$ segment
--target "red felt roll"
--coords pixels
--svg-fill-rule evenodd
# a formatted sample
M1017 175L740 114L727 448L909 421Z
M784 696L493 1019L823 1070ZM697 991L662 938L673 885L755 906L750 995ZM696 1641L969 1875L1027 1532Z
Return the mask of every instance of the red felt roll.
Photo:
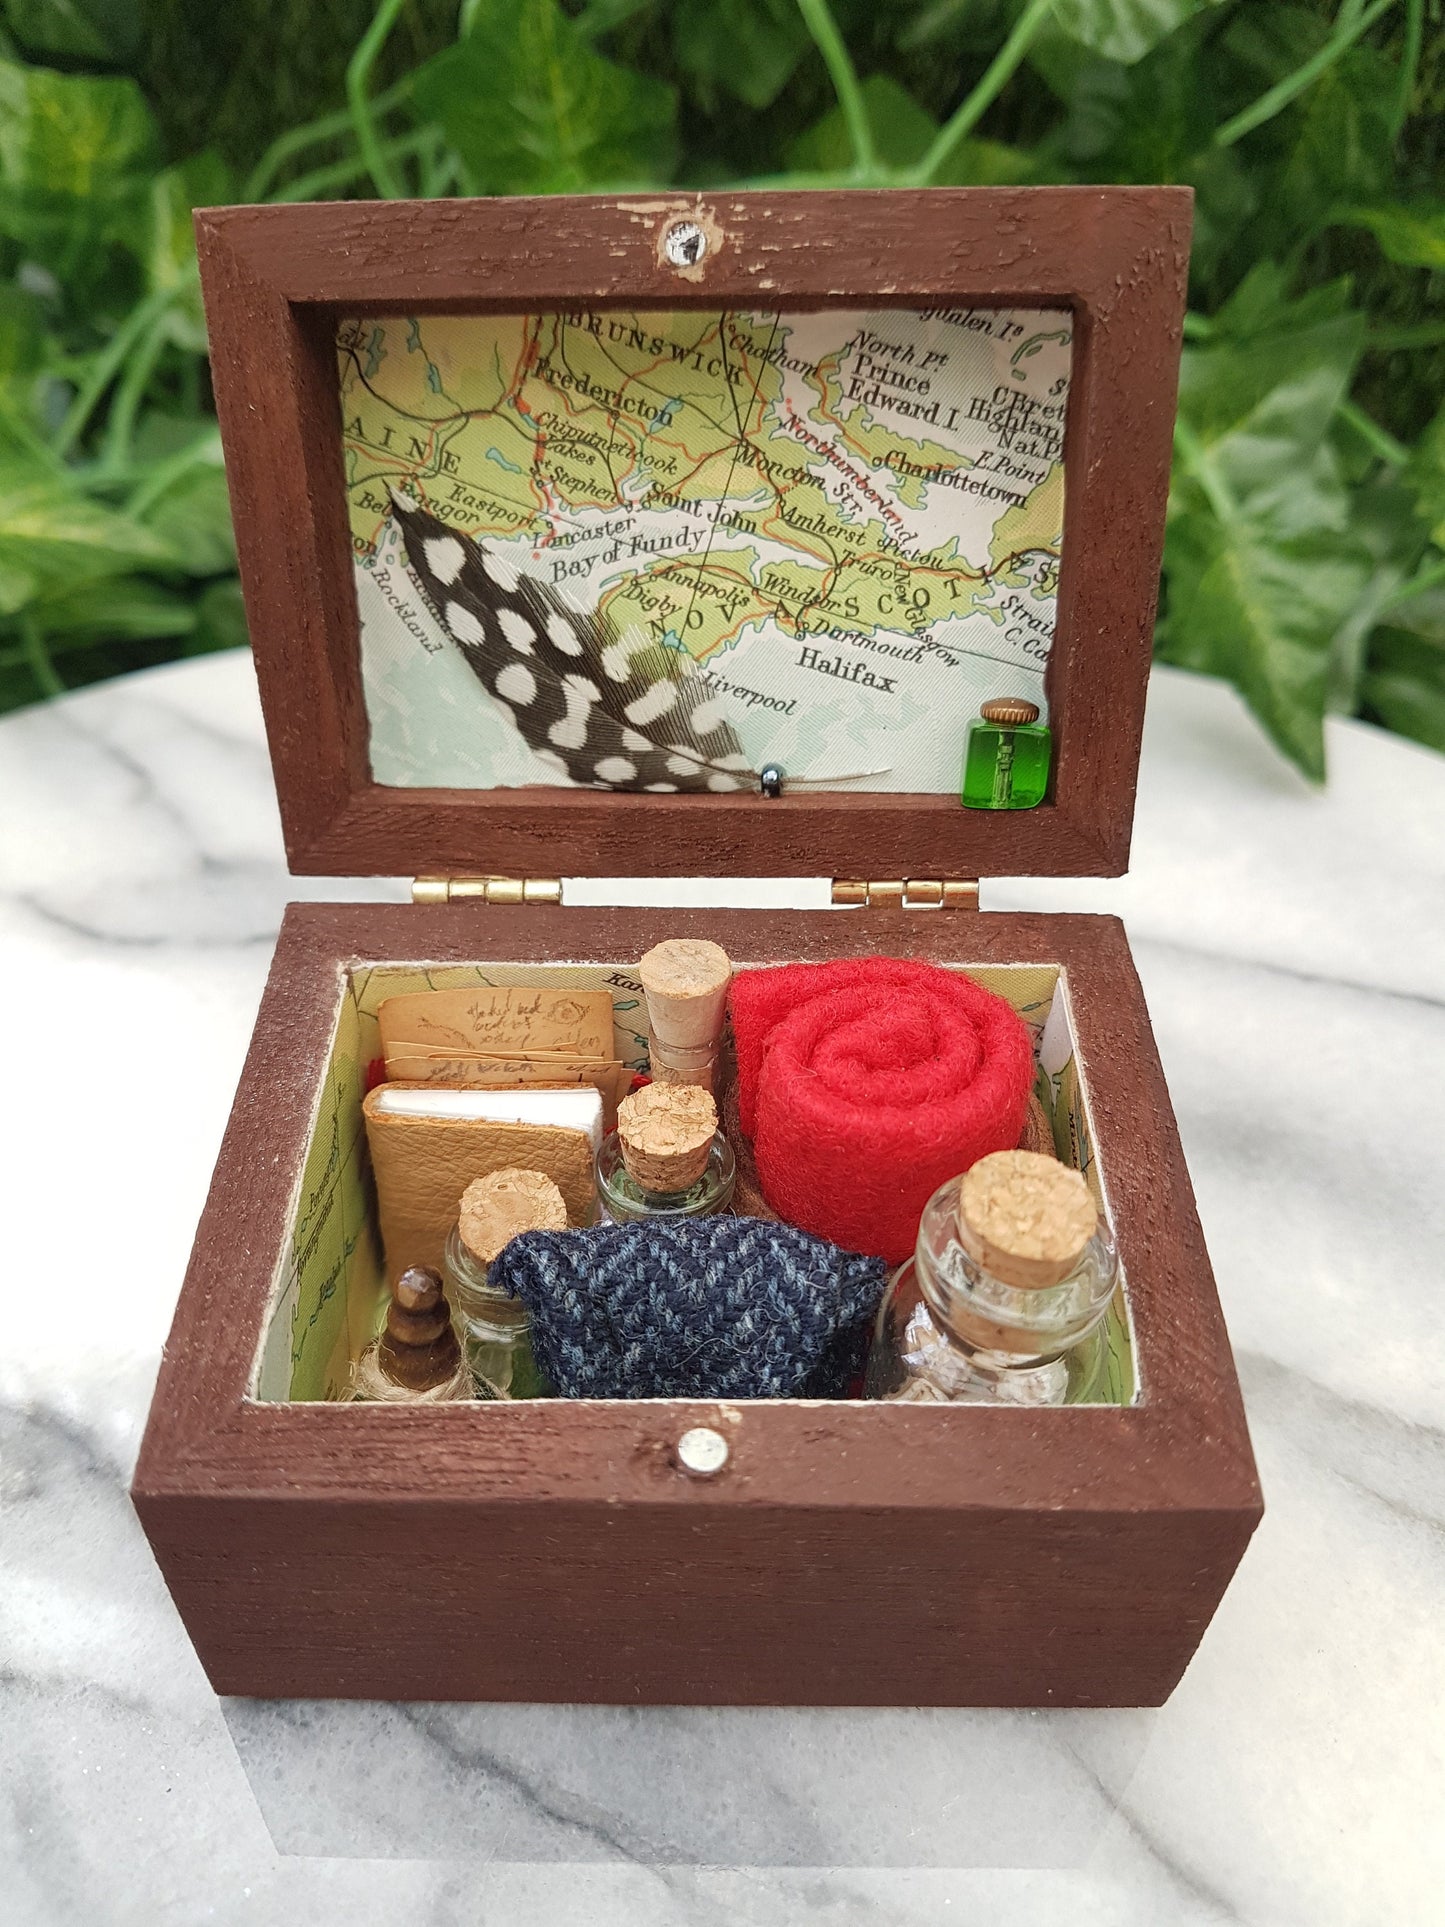
M1018 1145L1034 1074L1031 1035L1010 1005L959 971L882 957L746 971L733 978L730 1001L737 1062L739 1121L752 1142L762 1192L773 1209L789 1221L850 1250L898 1262L912 1253L923 1206L938 1186L990 1153Z

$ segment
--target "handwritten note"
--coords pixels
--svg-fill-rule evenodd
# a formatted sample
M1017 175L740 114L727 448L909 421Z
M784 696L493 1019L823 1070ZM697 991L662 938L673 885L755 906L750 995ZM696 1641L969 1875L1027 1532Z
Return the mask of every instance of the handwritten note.
M609 992L513 986L480 986L423 992L386 999L377 1010L384 1054L469 1055L516 1058L552 1054L612 1061L614 1055L612 1002Z
M388 1081L472 1087L501 1088L593 1085L603 1094L607 1129L615 1124L616 1107L630 1085L631 1071L615 1057L612 998L608 991L514 986L474 986L407 994L383 1000L377 1013Z

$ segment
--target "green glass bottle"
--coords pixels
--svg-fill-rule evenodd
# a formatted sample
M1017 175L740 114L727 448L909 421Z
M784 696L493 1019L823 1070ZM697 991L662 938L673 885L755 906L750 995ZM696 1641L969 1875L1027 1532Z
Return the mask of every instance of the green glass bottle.
M1051 756L1051 734L1048 726L1039 722L1039 706L1021 698L1000 698L983 703L979 717L969 727L960 801L967 807L985 809L1019 809L1036 806L1046 795Z

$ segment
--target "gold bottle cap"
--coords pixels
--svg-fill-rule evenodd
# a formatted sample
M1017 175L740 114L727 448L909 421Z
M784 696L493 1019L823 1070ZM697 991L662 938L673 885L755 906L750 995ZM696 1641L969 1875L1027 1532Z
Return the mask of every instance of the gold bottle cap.
M1025 699L1010 697L989 700L981 705L980 715L985 720L999 725L1016 727L1035 723L1040 715L1039 706Z
M1098 1212L1083 1176L1054 1158L1017 1149L996 1153L979 1160L959 1181L959 1238L974 1260L1002 1282L1020 1289L1040 1289L1059 1284L1073 1269L1097 1227Z
M549 1176L533 1170L507 1168L472 1181L462 1195L459 1208L459 1231L462 1244L475 1259L489 1265L509 1240L527 1230L559 1230L567 1228L566 1206L559 1188Z
M705 1172L718 1123L717 1105L709 1092L695 1085L674 1085L655 1082L626 1097L618 1109L618 1137L625 1168L645 1192L676 1193L689 1189Z

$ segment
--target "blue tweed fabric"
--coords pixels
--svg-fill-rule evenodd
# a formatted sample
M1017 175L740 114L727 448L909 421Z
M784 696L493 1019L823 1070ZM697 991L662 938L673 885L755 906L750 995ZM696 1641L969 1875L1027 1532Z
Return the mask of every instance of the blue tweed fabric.
M885 1288L886 1268L881 1260L849 1253L784 1223L721 1215L666 1223L608 1224L585 1230L527 1232L510 1241L490 1268L491 1280L522 1300L531 1315L535 1356L544 1376L561 1396L598 1398L843 1396L863 1357L869 1321Z

